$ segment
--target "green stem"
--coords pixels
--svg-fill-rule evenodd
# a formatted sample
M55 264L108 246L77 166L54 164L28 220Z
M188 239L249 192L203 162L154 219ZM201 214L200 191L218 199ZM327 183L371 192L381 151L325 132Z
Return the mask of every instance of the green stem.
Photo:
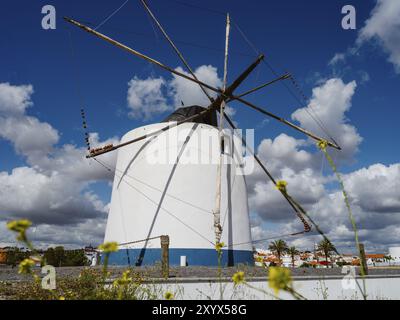
M353 216L350 204L347 193L344 186L344 183L339 172L338 172L337 168L332 159L328 153L325 148L321 148L322 151L327 159L337 178L341 187L343 196L344 198L345 204L347 208L349 216L352 226L354 232L356 245L361 259L361 253L359 240L358 235L358 231L356 225L355 220ZM361 274L363 281L363 289L362 291L360 287L360 290L365 301L367 298L366 288L365 277L365 273L363 268L361 266Z

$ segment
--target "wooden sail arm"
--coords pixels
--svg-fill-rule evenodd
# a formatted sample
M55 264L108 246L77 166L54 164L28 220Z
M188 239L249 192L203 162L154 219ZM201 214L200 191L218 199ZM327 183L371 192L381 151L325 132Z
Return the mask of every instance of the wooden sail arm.
M278 189L287 201L303 224L304 226L304 231L298 233L311 232L311 227L305 219L304 220L303 214L307 214L306 213L299 204L295 201L284 191L282 189ZM275 186L277 182L269 171L252 149L248 146L246 141L242 136L241 138L242 142L246 148L259 165L264 172ZM228 115L224 114L224 116L227 121L232 128L232 129L237 130L235 125Z
M101 39L102 39L139 57L140 58L158 66L163 69L188 80L198 84L206 88L219 94L220 96L218 102L214 101L215 105L219 106L223 99L227 99L233 92L247 77L254 69L264 58L262 54L257 57L256 61L245 70L224 92L222 90L209 85L201 81L191 77L172 68L152 58L129 47L99 32L94 30L87 26L75 20L66 17L63 19L85 31L94 35Z
M236 96L240 98L257 91L263 88L279 81L288 79L292 76L288 73L285 74L264 84L258 86L241 94L240 94Z
M87 32L95 35L100 38L137 56L145 60L158 66L163 69L188 80L203 86L212 91L219 93L219 97L213 102L212 106L220 106L221 102L228 99L233 100L237 100L248 106L289 126L305 134L318 141L325 141L325 139L321 138L314 134L284 119L258 107L251 103L237 96L233 96L233 92L255 67L265 57L261 54L254 63L230 86L229 86L225 92L220 89L215 88L201 81L194 79L189 76L163 64L162 63L139 52L88 27L70 18L64 17L65 20L70 23L77 26ZM328 145L339 150L342 150L338 145L328 141ZM114 148L109 151L115 150ZM101 154L106 152L102 152Z
M206 109L198 113L183 120L175 122L170 122L169 124L162 128L146 134L137 138L121 143L117 145L109 145L102 148L92 149L88 155L86 155L86 158L91 158L113 151L125 146L129 145L134 143L145 139L149 137L155 136L167 131L172 128L176 127L184 123L193 121L201 117L215 109L216 108L211 106Z
M220 94L222 93L222 90L211 86L201 81L195 79L168 66L167 66L160 62L152 58L129 47L91 28L75 20L71 19L67 17L64 17L64 20L80 28L85 31L98 37L99 38L104 40L141 58L149 62L158 66L163 69L172 73L188 80L196 83L210 90Z
M236 100L253 109L262 113L263 114L268 116L284 124L289 126L294 129L306 135L319 142L324 141L326 142L328 146L332 147L338 150L341 150L341 147L335 143L334 143L323 138L287 120L268 111L259 107L252 103L237 96L231 95L230 94L230 98L227 102L231 101Z
M160 23L151 10L147 4L145 0L141 0L142 3L145 9L149 14L150 16L154 21L156 25L164 36L179 58L185 66L194 79L198 80L198 79L194 72L182 54L174 43ZM214 100L201 84L199 84L200 88L210 101L212 103Z

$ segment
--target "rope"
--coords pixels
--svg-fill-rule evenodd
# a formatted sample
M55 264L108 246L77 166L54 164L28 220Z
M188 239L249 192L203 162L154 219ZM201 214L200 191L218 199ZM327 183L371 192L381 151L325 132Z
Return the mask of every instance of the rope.
M96 31L108 21L124 7L129 1L130 0L126 0L122 5L113 12L107 17L98 25L93 29Z
M117 171L121 173L120 178L121 176L121 179L125 176L130 178L148 187L161 193L165 192L164 191L151 185L132 176L127 173L124 173L123 170L122 170L115 168L113 172ZM212 212L200 207L193 204L177 197L168 193L166 193L166 197L167 196L187 205L199 210L210 215L214 215L213 214ZM111 165L103 160L102 162L109 167L111 167Z
M155 236L157 237L153 237L141 240L132 241L118 244L119 246L133 244L142 242L146 242L147 241L157 239L162 237L160 236Z
M314 111L314 115L311 114L307 107L305 109L307 113L316 123L320 128L327 136L330 139L336 144L337 144L334 138L330 134L320 118L319 118L317 114L310 104L310 110ZM256 47L249 39L235 21L232 21L234 25L239 32L242 37L249 46L257 55L261 53ZM304 100L307 104L309 99L308 99L297 83L293 75L290 73L290 78L294 86L298 91ZM282 82L286 89L299 104L300 107L303 107L303 104L297 96L286 84L287 83ZM262 62L268 67L275 76L279 75L270 63L264 59Z
M174 39L174 42L186 46L190 46L196 48L217 52L224 52L224 49L219 48L201 44L201 45L184 40ZM150 37L154 35L150 33L144 33L136 32L122 28L111 27L107 26L107 30L117 31L123 34L128 35L132 35L144 37ZM230 50L230 55L234 55L246 57L255 57L253 56L255 55L236 50ZM93 28L94 30L95 24L92 22L85 22L85 24Z
M160 207L160 208L179 222L186 227L208 242L214 247L215 246L213 242L208 239L192 227L184 222L172 213L163 207ZM122 180L129 186L158 207L158 203L152 199L135 187L129 183L124 179ZM93 158L94 160L111 172L114 171L114 174L118 176L117 177L121 178L117 173L116 171L109 168L99 160L95 158Z
M287 234L281 234L273 236L266 238L259 239L246 242L237 243L233 244L233 246L237 246L247 244L253 243L251 244L259 243L271 240L285 238L298 235L298 233L289 233ZM310 233L306 235L303 236L313 236L318 235L314 233Z
M301 221L303 223L304 229L303 231L294 234L300 234L305 233L311 231L311 228L307 222L302 215L308 216L307 215L299 204L292 198L288 195L286 191L286 187L287 183L283 181L279 181L277 182L255 153L247 144L244 138L237 135L242 141L246 148L252 155L256 161L260 166L264 172L269 178L285 198L288 202L295 212L297 216ZM236 127L230 118L225 114L225 118L232 128L236 130Z
M67 33L69 34L70 46L71 60L76 79L75 84L76 95L80 101L81 106L80 113L81 111L82 126L85 138L84 137L84 142L86 146L88 151L90 151L91 150L89 133L87 129L88 129L85 111L84 108L84 100L80 86L80 75L77 67L76 60L76 56L73 43L72 35L70 31Z

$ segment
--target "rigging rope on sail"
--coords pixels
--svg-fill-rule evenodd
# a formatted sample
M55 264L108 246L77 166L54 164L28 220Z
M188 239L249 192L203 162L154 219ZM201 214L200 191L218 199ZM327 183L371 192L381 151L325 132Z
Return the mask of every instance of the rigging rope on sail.
M206 237L199 232L193 227L184 222L170 211L161 206L160 209L161 209L180 223L205 240L209 243L214 247L216 245ZM122 178L125 183L131 188L133 189L155 205L158 206L158 202L152 199L140 190L128 182L123 178ZM117 177L121 178L117 172L106 165L100 160L96 158L93 158L93 159L110 172L114 172L114 174L118 176Z
M329 132L325 125L311 105L309 105L310 111L306 105L305 111L320 128L325 135L333 142L338 145L335 140ZM304 107L304 104L305 103L307 104L309 100L301 89L296 80L294 76L290 74L289 78L296 89L304 101L304 103L302 103L294 92L283 82L282 83L286 89L299 104L300 107ZM239 33L251 49L257 54L261 53L252 42L248 38L243 31L235 21L232 23L239 32ZM278 74L271 64L266 58L263 62L270 70L276 77ZM311 113L313 111L314 115Z

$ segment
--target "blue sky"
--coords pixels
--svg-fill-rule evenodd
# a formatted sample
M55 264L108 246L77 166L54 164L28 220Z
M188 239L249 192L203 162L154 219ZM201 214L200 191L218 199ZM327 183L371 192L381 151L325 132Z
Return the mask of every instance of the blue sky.
M80 144L82 140L80 129L80 101L76 89L77 84L82 92L91 128L104 136L121 135L130 129L142 125L143 121L130 119L125 116L127 83L133 76L146 77L150 74L169 76L164 72L65 23L61 16L70 16L85 22L99 23L117 7L115 2L109 1L52 1L57 10L57 29L48 31L41 29L41 9L46 1L15 1L6 3L3 13L11 12L2 17L0 34L2 55L0 81L15 84L33 83L35 92L34 97L35 108L29 111L44 121L48 121L62 133L60 143L71 142ZM308 97L314 84L314 74L318 72L324 77L333 73L327 65L333 54L351 46L357 36L357 30L343 30L340 24L342 16L340 10L347 1L309 1L300 3L293 1L252 1L247 6L237 1L201 2L187 2L195 5L221 12L229 11L233 19L260 51L266 53L266 60L282 73L287 69L295 75ZM397 160L399 155L392 147L395 142L396 122L400 111L396 107L400 80L382 52L372 47L366 47L367 53L353 59L350 73L344 79L360 78L357 72L366 71L372 80L360 86L354 99L354 106L347 115L357 127L364 140L357 159L360 166L379 161L388 164ZM222 73L225 19L221 14L183 5L178 2L157 0L150 2L155 12L173 38L185 42L221 50L217 51L179 44L183 52L193 67L211 63ZM137 1L132 1L99 30L174 67L181 65L160 34L154 35L150 21ZM278 84L255 95L251 100L287 118L298 105L282 85ZM234 27L232 33L229 69L230 79L241 72L253 59L254 53ZM251 128L261 121L258 114L239 106L236 119L243 128ZM263 65L240 89L246 90L259 83L273 79L273 74ZM357 21L360 28L374 6L376 1L353 1L357 11ZM257 132L256 138L270 137L289 130L279 125L272 124ZM18 160L12 152L7 152L1 163L2 169L11 169ZM11 151L6 141L1 141L1 147ZM70 35L76 55L72 57Z
M329 1L310 0L305 1L282 0L276 1L197 1L151 0L149 4L194 69L202 65L211 65L218 68L218 76L222 77L225 27L224 12L229 12L233 20L266 58L279 74L289 71L295 76L307 96L311 98L313 89L329 78L340 78L346 84L356 80L357 87L351 99L351 109L344 115L364 140L358 145L359 152L340 170L347 174L378 163L388 166L398 162L400 153L397 147L398 131L400 77L394 65L388 61L388 52L375 40L365 41L355 54L347 54L345 60L335 64L328 64L336 53L343 53L355 46L359 33L377 3L375 0ZM129 117L127 102L128 82L136 76L141 79L162 77L167 80L172 79L169 74L64 22L61 17L66 16L96 26L124 1L16 1L3 2L0 23L0 82L16 86L32 84L34 92L31 97L33 105L26 110L27 114L49 124L59 132L59 139L55 147L71 144L82 148L84 136L81 128L80 107L84 103L90 131L99 133L101 140L120 136L133 128L162 119L168 112L146 120ZM98 30L174 68L182 65L159 32L155 31L139 2L130 0L125 7ZM262 125L263 118L259 114L236 103L231 103L237 111L234 118L241 128L256 128L256 146L264 139L274 139L283 132L297 139L305 137L273 120ZM258 105L289 119L294 111L301 107L281 84L276 84L247 98ZM232 80L254 60L255 54L241 36L237 28L232 27L228 80ZM16 153L11 139L0 139L0 172L12 173L13 168L27 166L26 155ZM267 66L262 63L237 92L244 91L274 78ZM57 30L45 30L41 29L41 8L46 4L53 4L57 11ZM354 4L357 14L357 30L343 30L341 26L341 8L346 4ZM105 204L110 200L110 189L107 182L92 182L89 187Z

